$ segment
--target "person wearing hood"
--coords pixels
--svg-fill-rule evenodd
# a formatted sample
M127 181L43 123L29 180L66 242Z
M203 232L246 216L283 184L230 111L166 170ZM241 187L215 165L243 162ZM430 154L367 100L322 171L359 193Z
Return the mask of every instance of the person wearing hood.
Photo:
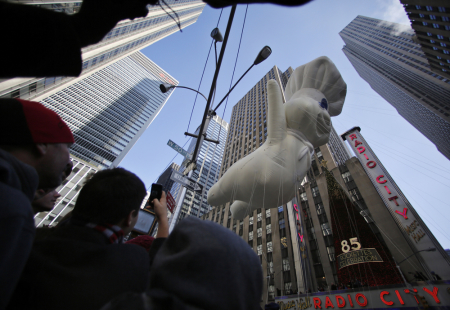
M113 300L102 308L102 310L123 310L128 309L139 310L162 309L181 309L250 310L259 310L263 284L263 277L260 261L258 257L245 241L231 231L211 221L205 221L192 217L188 217L177 224L172 232L162 245L154 259L150 274L150 282L149 289L146 294L127 293Z
M61 183L67 168L70 164L69 147L74 141L71 131L65 122L53 111L36 102L22 100L6 99L0 105L0 232L0 291L3 295L0 299L0 309L4 309L16 285L30 252L35 233L34 216L31 204L37 188L49 188L56 187Z

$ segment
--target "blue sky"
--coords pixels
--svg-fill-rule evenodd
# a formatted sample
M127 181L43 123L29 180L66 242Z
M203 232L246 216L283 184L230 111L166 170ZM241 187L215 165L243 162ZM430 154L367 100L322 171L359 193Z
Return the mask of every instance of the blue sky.
M294 69L320 56L327 56L336 64L349 88L342 114L333 118L333 124L339 134L355 126L361 126L362 134L406 196L444 247L450 249L450 238L445 227L450 221L447 194L450 190L450 162L436 150L435 146L425 138L398 114L395 109L375 92L359 76L341 50L344 44L338 33L358 15L371 17L410 25L405 13L398 0L379 0L375 1L349 0L342 1L316 0L302 7L290 8L266 4L249 5L234 80L238 79L252 63L260 49L268 44L274 52L266 61L253 68L230 95L227 108L224 113L225 102L217 112L229 122L232 106L239 100L276 64L283 72L290 66ZM184 132L188 129L189 117L193 108L195 93L177 88L158 116L122 162L121 166L134 172L143 179L147 187L151 185L171 162L176 152L167 145L169 138L181 146L187 142ZM196 23L142 50L144 54L179 81L180 85L197 89L211 44L210 32L217 24L221 10L206 7ZM239 5L236 14L218 80L216 102L224 96L229 88L243 23L246 5ZM197 100L188 132L193 132L200 123L206 102L200 95ZM214 71L213 50L205 71L200 91L208 96ZM224 10L218 26L224 35L230 9ZM180 165L182 160L180 155L173 160Z

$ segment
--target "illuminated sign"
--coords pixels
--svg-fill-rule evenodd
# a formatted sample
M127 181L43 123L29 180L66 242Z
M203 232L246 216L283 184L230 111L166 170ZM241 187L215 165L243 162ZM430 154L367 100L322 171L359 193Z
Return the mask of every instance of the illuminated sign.
M397 309L406 308L410 309L417 308L439 307L450 304L450 294L447 293L448 284L436 284L410 288L403 287L392 288L392 286L375 288L360 290L348 290L332 291L329 293L322 292L305 295L276 297L276 302L280 305L280 310L327 309L386 309L388 305Z
M351 147L354 153L359 159L364 169L384 201L386 206L391 210L394 217L399 225L405 232L416 246L417 250L424 250L435 247L432 241L420 226L414 215L410 212L409 207L393 185L393 181L389 177L388 173L383 168L381 164L377 162L377 159L371 151L369 146L356 127L343 135ZM439 252L434 252L437 254L427 253L422 255L434 255L435 260L440 256L442 257Z

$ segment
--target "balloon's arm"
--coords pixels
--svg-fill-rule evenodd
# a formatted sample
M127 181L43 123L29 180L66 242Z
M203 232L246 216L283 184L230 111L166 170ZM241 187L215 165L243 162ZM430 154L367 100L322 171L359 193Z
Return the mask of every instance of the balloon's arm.
M286 136L286 119L281 90L279 84L274 80L269 80L267 84L268 102L268 139L275 141L282 141Z

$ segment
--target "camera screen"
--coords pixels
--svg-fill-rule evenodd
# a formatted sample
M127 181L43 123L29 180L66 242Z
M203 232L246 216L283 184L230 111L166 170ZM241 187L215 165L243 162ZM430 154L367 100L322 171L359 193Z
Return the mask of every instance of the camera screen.
M136 224L134 228L134 230L138 231L141 233L148 234L150 229L152 225L155 220L155 216L152 214L148 212L144 211L140 211L138 219Z

